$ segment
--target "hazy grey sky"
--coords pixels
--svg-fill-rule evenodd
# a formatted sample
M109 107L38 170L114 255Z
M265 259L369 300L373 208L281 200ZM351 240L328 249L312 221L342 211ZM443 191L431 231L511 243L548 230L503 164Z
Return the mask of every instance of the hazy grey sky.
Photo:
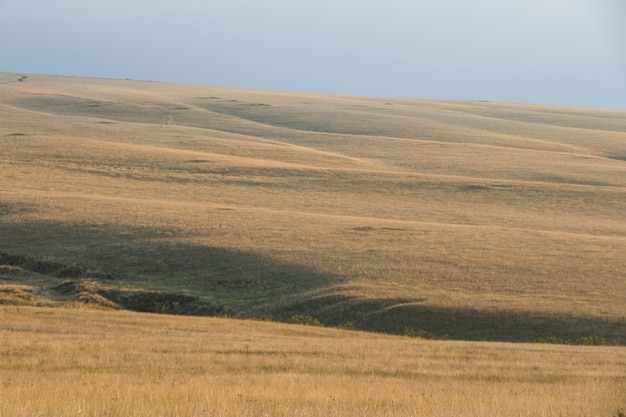
M217 86L391 97L472 99L626 109L626 0L317 0L119 0L97 1L73 0L0 0L0 71L137 79Z

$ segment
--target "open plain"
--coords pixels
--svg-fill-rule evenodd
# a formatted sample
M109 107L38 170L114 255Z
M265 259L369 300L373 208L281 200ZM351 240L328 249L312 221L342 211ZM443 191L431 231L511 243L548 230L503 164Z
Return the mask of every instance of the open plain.
M0 73L0 303L1 361L0 416L29 415L383 415L527 416L617 415L626 409L626 354L623 347L532 345L501 342L564 341L626 343L626 111L478 102L370 98L240 90L146 82ZM257 319L287 322L298 321L348 329L456 340L437 341L262 322ZM230 320L182 315L254 318L258 321ZM118 309L175 315L143 315ZM63 392L69 400L58 405Z

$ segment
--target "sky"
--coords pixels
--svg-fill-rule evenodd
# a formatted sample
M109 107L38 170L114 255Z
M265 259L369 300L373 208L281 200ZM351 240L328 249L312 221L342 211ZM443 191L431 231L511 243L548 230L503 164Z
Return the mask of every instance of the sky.
M0 71L8 72L146 80L210 86L396 98L419 98L479 100L626 109L626 0L318 0L91 0L0 0Z

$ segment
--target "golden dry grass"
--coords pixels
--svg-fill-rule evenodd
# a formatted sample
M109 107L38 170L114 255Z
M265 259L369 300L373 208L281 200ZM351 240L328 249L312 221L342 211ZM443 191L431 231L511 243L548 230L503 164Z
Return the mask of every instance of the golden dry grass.
M113 281L96 280L90 285L172 292L190 296L234 314L288 320L292 314L309 314L332 326L350 320L360 328L398 333L406 326L464 339L529 340L549 334L569 338L590 334L625 340L626 328L624 278L626 274L626 112L492 103L421 100L394 100L250 91L153 83L28 75L21 83L15 74L0 74L0 251L71 265L114 277ZM5 285L30 285L31 281L3 275ZM32 290L44 294L62 278Z
M86 309L0 306L0 415L4 417L31 416L78 417L146 415L155 416L453 416L461 417L496 416L613 416L626 409L626 349L619 347L594 347L439 341L430 341L284 324L208 318L154 315Z

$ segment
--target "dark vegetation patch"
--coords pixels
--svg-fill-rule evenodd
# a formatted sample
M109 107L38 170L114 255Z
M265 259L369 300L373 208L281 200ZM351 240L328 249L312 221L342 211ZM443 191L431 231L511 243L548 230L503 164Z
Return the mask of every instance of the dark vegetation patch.
M535 339L535 343L554 344L578 345L597 346L605 346L609 345L620 346L624 344L623 342L618 339L608 339L602 336L598 336L588 335L589 336L584 336L573 339L565 339L554 336L546 336Z
M548 174L535 174L533 180L541 182L559 184L573 184L577 185L598 186L607 186L611 185L610 183L591 180L581 180L576 178L572 178L563 176Z
M474 184L470 184L468 185L464 185L460 187L461 192L462 191L469 192L473 192L486 191L490 190L490 187L483 185Z
M108 308L125 309L133 311L166 314L211 315L222 315L226 314L223 307L201 303L197 297L173 293L150 291L146 291L134 288L116 289L101 285L98 281L88 278L66 279L48 289L55 292L63 299L97 305Z
M133 311L166 314L175 314L209 316L219 316L230 315L224 306L202 302L198 297L175 293L143 290L134 288L112 289L99 285L96 281L89 279L80 279L76 280L66 280L51 288L58 293L86 303L96 303Z
M203 302L197 297L174 293L145 291L129 292L116 290L112 291L106 291L102 294L126 309L141 312L146 312L166 314L176 314L210 316L223 315L228 315L228 311L224 306L211 304Z
M271 107L271 105L263 103L243 103L242 106L253 107Z
M383 231L392 232L396 232L405 231L407 230L403 228L393 227L378 227L378 228L370 226L360 226L356 227L353 227L351 230L359 232L370 232L378 230Z

